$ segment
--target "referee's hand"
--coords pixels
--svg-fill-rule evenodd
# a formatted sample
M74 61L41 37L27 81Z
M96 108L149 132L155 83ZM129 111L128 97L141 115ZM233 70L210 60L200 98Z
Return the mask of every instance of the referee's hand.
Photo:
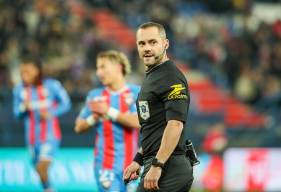
M157 167L151 166L150 170L149 170L144 179L144 188L147 190L158 190L159 188L158 182L160 178L162 171L163 170L159 167Z
M138 179L141 166L136 162L134 160L129 166L125 168L123 175L123 179L125 183L127 183L131 180L135 180Z

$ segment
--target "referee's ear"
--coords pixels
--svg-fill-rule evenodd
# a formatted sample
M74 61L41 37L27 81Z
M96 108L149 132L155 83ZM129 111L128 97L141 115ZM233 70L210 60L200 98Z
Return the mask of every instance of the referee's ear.
M167 50L169 47L169 40L167 39L163 40L165 41L165 49Z

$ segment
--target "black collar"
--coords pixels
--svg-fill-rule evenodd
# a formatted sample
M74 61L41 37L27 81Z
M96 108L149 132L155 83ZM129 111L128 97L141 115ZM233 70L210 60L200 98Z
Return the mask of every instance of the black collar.
M150 73L158 68L160 67L158 66L162 66L162 65L167 63L171 61L169 60L166 61L162 63L152 65L145 71L146 75Z

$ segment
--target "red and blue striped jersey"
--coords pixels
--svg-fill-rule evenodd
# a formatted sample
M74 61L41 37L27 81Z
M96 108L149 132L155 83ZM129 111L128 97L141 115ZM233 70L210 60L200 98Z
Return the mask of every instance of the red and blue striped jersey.
M95 166L104 169L112 170L117 171L123 171L124 168L130 164L138 148L138 129L127 128L116 122L106 119L102 119L96 123L96 129L95 152ZM135 103L140 88L137 85L127 84L125 88L118 92L112 92L103 87L98 89L91 90L86 99L86 104L81 111L79 115L80 118L85 119L92 114L87 104L89 101L97 99L102 99L106 101L109 105L109 106L119 110L119 111L124 113L128 112L132 113L136 113L136 107Z
M61 83L56 80L52 79L44 79L40 85L34 86L26 86L22 83L19 84L14 88L13 93L14 106L13 108L15 116L24 120L25 130L25 138L27 143L31 145L38 145L47 141L57 140L61 140L61 133L59 124L58 117L63 114L69 110L71 106L71 102L67 93L61 84ZM48 112L51 114L51 118L47 120L42 119L40 115L41 112ZM24 103L28 103L29 106L27 110Z

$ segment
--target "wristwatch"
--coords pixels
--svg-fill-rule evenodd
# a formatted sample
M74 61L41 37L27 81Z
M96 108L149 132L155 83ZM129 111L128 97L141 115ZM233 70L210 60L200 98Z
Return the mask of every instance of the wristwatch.
M162 169L164 167L164 163L162 163L156 158L155 157L152 161L152 166L156 167L160 167Z

